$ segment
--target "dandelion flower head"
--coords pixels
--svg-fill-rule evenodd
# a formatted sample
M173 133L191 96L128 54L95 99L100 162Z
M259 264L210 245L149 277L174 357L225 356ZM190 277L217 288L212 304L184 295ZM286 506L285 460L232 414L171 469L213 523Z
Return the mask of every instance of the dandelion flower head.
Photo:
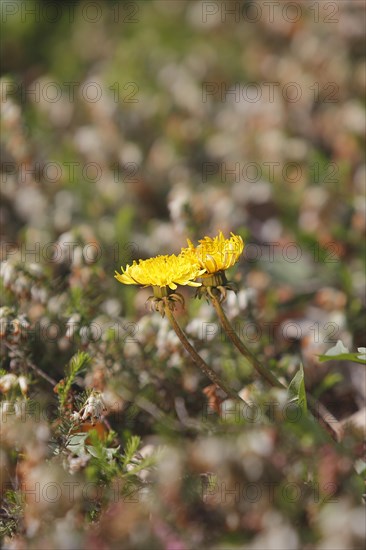
M122 273L115 272L115 278L120 282L124 284L134 284L146 286L161 287L168 287L172 290L177 289L177 285L200 286L202 283L194 282L196 278L200 277L206 270L200 266L199 261L180 254L178 255L161 255L145 260L134 261L132 265L127 265L125 269L122 268Z

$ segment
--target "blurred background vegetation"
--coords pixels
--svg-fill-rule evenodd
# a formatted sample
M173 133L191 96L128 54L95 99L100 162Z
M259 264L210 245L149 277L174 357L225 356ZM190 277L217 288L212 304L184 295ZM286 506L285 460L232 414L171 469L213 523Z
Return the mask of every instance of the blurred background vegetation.
M265 418L254 425L245 421L224 423L212 413L207 422L207 383L187 358L165 320L144 306L150 290L121 286L112 275L134 259L178 252L187 240L235 231L247 242L243 260L230 272L240 290L229 297L225 310L253 351L287 381L303 361L307 387L343 423L365 411L365 368L348 362L320 364L317 357L341 339L351 351L364 346L366 217L364 140L365 122L365 3L357 0L351 2L161 1L2 1L2 14L1 133L2 373L26 377L28 390L3 391L4 402L24 399L47 408L47 419L9 417L4 425L3 483L12 485L2 507L2 527L9 547L106 548L362 548L361 485L353 472L354 460L362 456L362 436L353 430L342 448L335 447L312 427ZM220 332L211 308L183 289L188 307L178 315L201 354L238 390L252 381L247 364L237 356ZM83 495L64 501L43 520L47 503L19 502L19 480L70 480L70 462L80 485L88 481L109 490L121 478L148 492L134 502L105 493L91 502ZM102 392L109 418L91 438L94 455L70 451L71 413L81 407L93 389ZM275 497L223 499L219 488L252 483L276 486ZM163 445L166 453L144 477L131 471L129 459L149 469L142 456ZM315 502L312 483L331 484L334 504L323 495ZM51 387L71 375L70 359L75 368L66 400ZM294 502L281 489L290 480L306 491ZM253 390L264 401L278 399L260 386ZM123 460L105 451L118 448ZM338 527L341 515L351 528Z

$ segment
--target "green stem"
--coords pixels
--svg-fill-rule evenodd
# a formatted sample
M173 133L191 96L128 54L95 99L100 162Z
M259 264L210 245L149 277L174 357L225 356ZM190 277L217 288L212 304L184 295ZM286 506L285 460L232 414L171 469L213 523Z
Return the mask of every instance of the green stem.
M272 372L265 368L245 345L235 332L228 319L219 301L215 295L211 292L210 297L222 326L226 334L231 341L237 348L244 357L246 357L252 366L271 386L286 389L284 385L272 374Z
M239 397L237 393L227 386L202 358L188 340L185 334L179 325L169 306L168 302L164 299L164 311L166 316L169 320L182 345L189 354L194 362L212 382L220 388L231 398L243 402L243 400Z
M253 367L271 386L283 389L288 388L283 384L274 376L272 372L265 368L245 345L235 332L224 311L220 302L214 294L210 291L209 295L225 332L231 341L237 348L244 357L246 357ZM325 428L336 441L341 440L343 433L343 429L341 425L329 411L308 392L306 392L308 407L314 416Z

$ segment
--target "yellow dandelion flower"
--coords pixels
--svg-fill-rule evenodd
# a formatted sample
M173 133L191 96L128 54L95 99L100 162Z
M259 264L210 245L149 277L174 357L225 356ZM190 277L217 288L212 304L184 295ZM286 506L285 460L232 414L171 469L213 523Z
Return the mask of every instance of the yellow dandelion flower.
M200 277L206 270L200 266L199 261L180 255L163 255L144 260L134 261L132 265L127 265L125 269L122 268L122 274L115 272L115 278L120 282L124 284L134 284L146 286L161 287L168 287L172 290L177 289L177 285L185 285L199 287L202 283L194 282L196 278Z
M200 266L207 271L202 277L208 277L213 274L227 269L235 265L243 251L244 245L242 238L238 235L232 233L230 238L226 240L221 230L218 236L211 238L207 236L200 240L198 246L194 247L193 243L187 238L188 248L182 250L182 254L190 258L196 258Z

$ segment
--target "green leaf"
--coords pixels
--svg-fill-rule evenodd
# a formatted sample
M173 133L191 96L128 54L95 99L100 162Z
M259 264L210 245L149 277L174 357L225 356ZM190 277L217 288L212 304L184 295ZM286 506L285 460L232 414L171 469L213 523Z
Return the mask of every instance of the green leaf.
M318 358L320 362L324 362L334 360L346 360L354 362L361 364L366 365L366 360L362 359L360 354L356 353L340 353L342 354L334 355L319 355Z
M106 458L109 461L111 461L119 450L120 447L114 448L103 447L99 449L91 445L87 445L86 450L94 457L100 459Z
M85 441L88 436L88 433L76 433L71 436L67 445L66 446L67 449L77 456L80 456L86 454L85 449Z
M288 388L288 392L289 402L298 404L298 405L304 414L307 414L307 405L303 366L301 364L299 369L290 383Z
M133 458L138 449L141 440L139 436L132 436L127 442L126 446L124 450L123 461L123 467L126 468L128 464L132 461Z
M90 362L91 358L87 353L83 352L77 352L71 359L68 367L64 385L59 387L59 399L61 407L63 408L65 404L71 387L76 377L86 366Z
M338 340L335 346L331 348L324 354L318 356L320 362L324 362L332 360L346 360L362 364L366 364L365 348L358 348L358 353L349 352L348 348L345 346L341 340Z

